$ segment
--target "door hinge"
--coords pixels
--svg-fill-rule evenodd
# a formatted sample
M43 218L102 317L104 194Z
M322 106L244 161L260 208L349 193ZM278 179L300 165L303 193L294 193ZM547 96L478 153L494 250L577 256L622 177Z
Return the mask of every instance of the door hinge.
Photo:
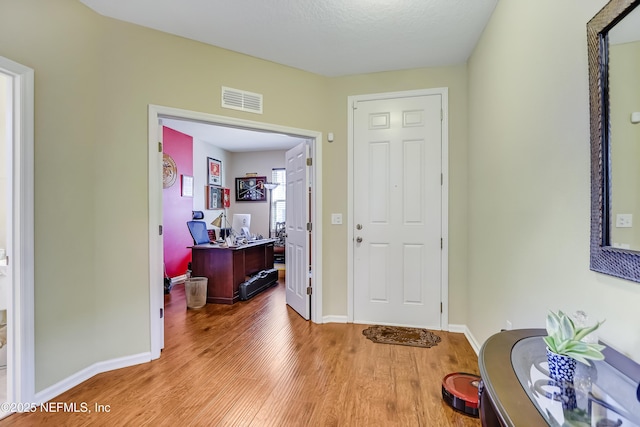
M357 105L357 101L354 101L352 105L352 109L354 109L354 110L358 108Z
M312 158L307 158L306 161L306 165L308 166L312 166Z
M158 142L158 151L161 152L162 152L163 148L162 147L162 142Z
M443 305L441 301L440 306L440 313L444 312L443 311Z
M441 109L441 121L443 121L443 117L444 113L443 114L443 109Z
M307 231L311 232L312 230L312 224L313 223L309 222L306 227L307 227Z
M312 287L310 286L308 286L306 290L307 294L308 295L312 295Z
M159 225L159 235L163 235L163 226L161 225Z
M162 319L164 315L164 311L163 308L160 308L160 318Z
M443 175L441 172L441 187L443 184Z

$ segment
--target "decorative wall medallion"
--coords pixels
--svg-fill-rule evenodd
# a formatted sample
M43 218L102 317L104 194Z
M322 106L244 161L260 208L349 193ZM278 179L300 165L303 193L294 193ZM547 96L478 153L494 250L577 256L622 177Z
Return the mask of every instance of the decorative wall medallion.
M175 162L172 157L166 154L163 154L163 188L168 188L172 186L175 182L177 178L177 168Z

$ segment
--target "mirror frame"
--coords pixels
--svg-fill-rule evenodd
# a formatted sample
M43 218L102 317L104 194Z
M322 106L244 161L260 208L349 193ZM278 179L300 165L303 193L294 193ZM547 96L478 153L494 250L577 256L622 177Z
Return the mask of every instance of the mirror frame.
M640 4L640 0L610 0L587 24L588 63L589 67L591 153L591 223L590 266L591 270L629 280L640 282L640 252L616 248L609 246L610 203L611 185L610 154L609 87L608 31L636 7Z

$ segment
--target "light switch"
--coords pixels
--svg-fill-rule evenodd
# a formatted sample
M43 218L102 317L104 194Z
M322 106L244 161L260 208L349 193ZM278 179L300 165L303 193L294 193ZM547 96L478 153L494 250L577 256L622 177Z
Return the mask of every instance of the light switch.
M340 213L332 213L331 216L331 223L334 225L341 225L342 223L342 214Z
M631 228L632 226L632 214L617 214L616 217L616 227L619 228Z

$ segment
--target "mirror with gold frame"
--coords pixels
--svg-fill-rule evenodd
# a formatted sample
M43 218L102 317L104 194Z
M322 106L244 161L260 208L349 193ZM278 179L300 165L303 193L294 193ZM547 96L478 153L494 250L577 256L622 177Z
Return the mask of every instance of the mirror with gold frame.
M635 40L628 38L620 42L624 27L640 29L639 25L630 23L640 10L633 11L640 5L640 0L612 0L587 24L590 100L591 157L591 253L590 266L592 270L633 281L640 282L640 236L637 240L633 230L640 230L640 155L640 123L633 123L632 113L640 110L640 81L636 72L634 79L627 79L626 75L635 73L625 68L636 66L634 60L622 59L621 52L638 46L637 57L640 61L640 36ZM639 104L636 108L620 94L636 91L635 99ZM633 43L620 49L618 45Z

